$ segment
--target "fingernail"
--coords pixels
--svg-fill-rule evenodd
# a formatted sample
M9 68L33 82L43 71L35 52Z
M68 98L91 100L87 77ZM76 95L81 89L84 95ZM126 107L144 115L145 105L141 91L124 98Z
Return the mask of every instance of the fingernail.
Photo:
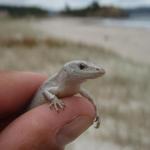
M71 142L75 139L89 127L92 123L91 118L87 116L82 116L78 117L69 123L67 124L61 129L60 130L57 135L57 144L61 145L65 145Z

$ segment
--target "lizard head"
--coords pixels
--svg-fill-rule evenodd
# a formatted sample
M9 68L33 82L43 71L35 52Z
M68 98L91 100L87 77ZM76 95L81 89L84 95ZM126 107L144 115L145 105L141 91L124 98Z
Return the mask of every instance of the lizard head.
M99 77L105 74L105 70L102 68L98 66L88 62L79 60L77 61L71 61L65 64L63 68L67 73L69 76L83 80L95 78Z

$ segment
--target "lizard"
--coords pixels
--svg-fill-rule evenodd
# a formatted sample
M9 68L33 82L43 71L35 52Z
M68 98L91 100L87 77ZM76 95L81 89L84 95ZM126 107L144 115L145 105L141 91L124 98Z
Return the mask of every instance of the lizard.
M96 116L93 122L95 122L96 123L95 128L98 128L100 124L100 120L96 106L96 104L94 101L94 100L90 94L84 89L80 86L82 83L89 79L94 79L101 76L105 74L105 70L101 67L89 62L81 60L73 60L75 61L70 61L64 64L64 65L57 73L50 77L40 86L32 100L27 109L31 109L48 101L50 102L50 108L54 107L54 109L58 112L61 108L62 110L65 108L65 104L61 99L61 98L69 96L72 96L79 93L80 95L85 97L94 105L96 112Z

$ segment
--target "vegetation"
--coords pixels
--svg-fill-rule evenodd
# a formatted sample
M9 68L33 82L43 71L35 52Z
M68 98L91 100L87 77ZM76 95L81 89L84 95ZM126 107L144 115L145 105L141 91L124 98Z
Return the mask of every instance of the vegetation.
M72 16L80 16L85 17L90 16L105 17L127 17L128 15L128 13L124 10L123 9L111 6L101 6L98 4L99 3L95 1L91 3L88 7L80 9L71 9L67 4L66 7L65 11L62 12L63 15Z
M49 13L45 10L40 9L40 8L35 7L31 7L15 6L2 6L1 4L0 8L0 12L4 12L8 13L9 16L15 17L19 17L32 16L38 17L47 16L48 14Z
M11 47L9 48L16 47L28 47L26 48L36 47L40 45L44 45L52 47L61 47L66 45L68 44L64 41L58 40L51 38L37 38L33 36L26 36L22 37L14 37L0 38L0 46L3 47Z

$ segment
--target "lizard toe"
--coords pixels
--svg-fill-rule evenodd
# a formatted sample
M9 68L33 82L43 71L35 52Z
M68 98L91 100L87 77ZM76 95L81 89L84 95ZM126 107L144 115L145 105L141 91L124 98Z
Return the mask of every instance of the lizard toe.
M96 116L95 120L94 121L96 130L98 127L99 129L100 123L100 121L99 116Z
M59 107L58 107L57 103L54 103L54 107L57 112L59 111Z

